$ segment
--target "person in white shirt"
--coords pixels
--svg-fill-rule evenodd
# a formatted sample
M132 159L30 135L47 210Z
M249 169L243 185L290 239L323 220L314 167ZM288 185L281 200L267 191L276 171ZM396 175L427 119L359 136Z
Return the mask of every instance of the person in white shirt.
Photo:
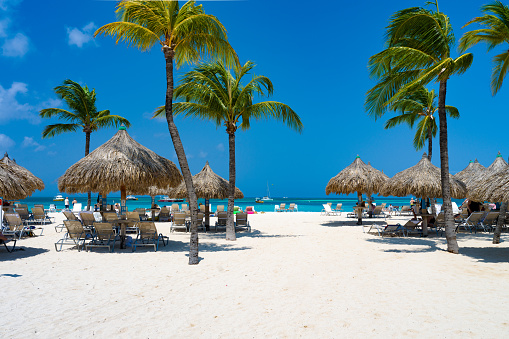
M64 201L65 209L68 210L69 208L69 199L67 196Z

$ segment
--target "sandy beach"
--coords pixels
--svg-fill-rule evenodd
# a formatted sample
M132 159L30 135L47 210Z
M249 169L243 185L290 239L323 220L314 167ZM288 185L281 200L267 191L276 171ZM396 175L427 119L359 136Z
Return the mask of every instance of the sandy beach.
M445 237L411 238L383 237L365 233L345 216L322 216L318 213L293 213L268 213L249 216L253 232L240 232L236 242L225 242L223 233L200 233L200 265L188 266L188 233L169 233L169 223L157 223L158 231L170 236L170 244L156 252L142 248L133 253L128 249L107 253L105 248L83 253L69 247L61 252L55 252L54 243L64 235L55 232L54 225L45 225L43 236L22 239L18 244L26 250L7 253L3 247L0 251L0 291L2 322L0 338L144 337L149 338L173 337L234 338L291 338L386 337L505 338L509 332L509 293L506 286L509 275L509 236L504 232L501 245L491 245L492 234L459 234L460 255L446 253ZM392 218L391 223L402 219ZM63 218L58 213L57 222Z

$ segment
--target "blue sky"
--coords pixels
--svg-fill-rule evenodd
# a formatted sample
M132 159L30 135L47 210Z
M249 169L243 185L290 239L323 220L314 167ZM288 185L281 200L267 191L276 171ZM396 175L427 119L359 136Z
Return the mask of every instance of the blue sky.
M357 154L390 176L417 163L425 150L417 152L412 146L413 132L406 126L383 130L384 122L392 113L376 121L368 117L363 107L365 94L375 83L369 78L366 64L370 56L383 49L383 37L389 17L397 10L414 6L423 6L425 1L325 1L319 2L250 0L246 1L212 1L202 2L207 13L217 16L227 29L230 42L243 62L251 60L257 64L255 72L269 77L274 85L273 99L288 104L299 114L305 126L302 135L277 122L253 122L250 130L237 132L237 186L248 196L263 196L269 181L273 196L304 197L323 197L328 180L352 162ZM85 136L82 132L61 135L50 139L41 139L44 126L55 121L37 117L41 108L63 107L52 90L68 78L97 90L97 109L107 109L130 120L133 126L127 131L141 144L177 163L166 122L150 118L154 109L164 103L165 89L164 57L158 46L147 53L115 43L111 37L92 38L92 34L99 27L115 20L115 1L56 1L0 0L0 153L5 151L46 183L46 189L35 196L50 196L58 193L57 181L67 168L84 156ZM484 44L470 49L474 56L474 64L464 75L454 77L449 80L446 104L458 107L462 118L449 121L449 145L450 169L453 174L463 169L470 159L477 159L485 166L491 164L499 150L505 158L509 155L504 128L509 120L507 110L508 82L494 98L490 91L491 58L507 45L487 53ZM201 169L207 160L218 175L228 178L228 139L223 127L217 128L212 122L176 119L193 175ZM465 31L461 26L482 12L478 9L488 1L463 1L441 0L439 9L450 17L458 40ZM93 133L91 137L91 151L105 142L117 131L112 128ZM436 138L433 163L439 167L438 137ZM178 69L177 77L190 68Z

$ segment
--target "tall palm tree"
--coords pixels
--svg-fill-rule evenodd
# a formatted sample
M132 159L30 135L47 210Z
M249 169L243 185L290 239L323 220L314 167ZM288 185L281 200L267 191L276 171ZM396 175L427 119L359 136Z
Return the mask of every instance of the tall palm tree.
M429 91L427 88L423 87L395 102L390 109L402 113L386 121L385 125L385 129L392 128L405 122L411 129L417 121L417 129L414 137L413 144L416 150L421 150L428 141L428 159L431 160L432 156L432 143L433 139L436 135L438 128L434 114L437 110L436 100L437 96L434 90ZM459 111L453 106L446 105L446 110L449 116L453 118L459 118Z
M161 45L166 63L166 78L167 82L165 106L165 114L168 127L188 192L191 215L191 227L189 264L198 264L198 235L197 220L198 204L185 152L176 126L173 119L173 104L172 100L174 87L173 72L173 62L178 68L185 63L196 63L203 54L213 55L230 63L236 61L236 55L226 38L226 30L216 17L205 14L202 5L196 5L194 1L189 1L180 7L178 1L131 1L123 0L118 3L116 11L119 21L104 25L95 32L95 36L101 34L110 35L116 38L116 43L123 41L129 46L134 46L142 50L148 50L157 44Z
M498 0L481 7L481 11L485 13L483 16L474 18L462 27L463 28L473 23L479 23L483 28L467 32L461 37L459 45L460 51L464 52L469 48L481 42L485 42L489 51L501 44L505 44L509 43L509 7ZM509 52L507 44L503 52L494 56L493 61L494 66L492 71L491 80L491 88L494 96L500 89L509 67Z
M499 45L509 43L509 7L498 0L481 7L481 11L485 13L483 16L474 18L462 27L475 23L480 24L483 28L467 32L461 37L459 47L460 51L464 51L480 42L485 42L489 51ZM501 53L493 57L493 68L491 78L491 86L492 94L496 95L503 83L509 67L509 51L506 44L505 50ZM499 218L494 234L493 241L494 244L499 244L502 229L504 222L504 218ZM502 202L500 208L500 215L505 215L508 207L508 202Z
M409 8L396 12L391 18L386 35L388 48L371 57L369 61L370 75L380 82L368 92L365 107L369 114L376 118L384 114L390 105L407 96L422 86L434 81L439 82L439 98L438 103L442 193L446 230L447 248L449 252L458 253L459 249L456 238L452 210L449 176L446 99L447 81L452 75L464 73L471 65L473 58L472 53L464 54L454 59L451 55L451 50L454 44L455 40L449 18L439 11L437 0L435 1L436 11L429 10L418 7Z
M187 117L194 117L214 121L217 126L224 125L229 138L229 194L227 211L228 215L226 233L226 240L236 240L233 218L236 173L235 150L235 134L239 126L243 130L248 129L252 120L273 119L281 121L301 133L303 126L299 117L288 105L274 101L253 102L254 95L269 96L273 94L273 85L269 78L255 74L246 85L242 85L242 80L256 65L248 60L243 66L235 65L233 69L233 75L224 63L220 61L211 61L199 65L193 70L187 73L183 78L180 85L175 89L174 97L184 101L174 103L174 113L183 115ZM161 116L163 112L162 106L155 112L154 116Z
M96 107L96 93L94 88L91 92L86 85L84 87L71 80L67 79L62 83L64 84L53 88L58 97L66 103L70 111L59 108L47 108L40 111L41 118L50 118L55 117L68 123L58 123L49 125L45 127L42 133L42 138L49 138L67 132L76 132L79 128L86 134L85 150L85 156L89 155L90 147L90 139L91 133L101 128L117 126L123 124L127 127L131 126L128 120L120 116L110 114L110 110L104 110L98 111ZM87 210L90 210L91 200L91 193L88 192Z

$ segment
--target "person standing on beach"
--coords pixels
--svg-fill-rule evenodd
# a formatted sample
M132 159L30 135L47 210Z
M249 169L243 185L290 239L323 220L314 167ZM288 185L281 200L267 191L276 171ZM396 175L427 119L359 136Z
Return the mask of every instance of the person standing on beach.
M64 201L65 209L68 210L69 208L69 199L67 196Z

